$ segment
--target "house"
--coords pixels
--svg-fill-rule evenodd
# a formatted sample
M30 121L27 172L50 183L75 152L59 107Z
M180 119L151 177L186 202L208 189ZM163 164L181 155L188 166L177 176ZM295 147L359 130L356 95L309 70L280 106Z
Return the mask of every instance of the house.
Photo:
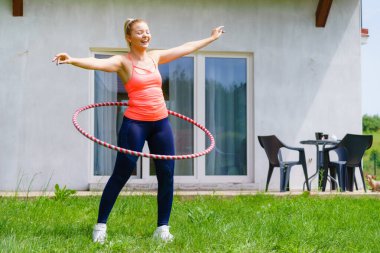
M190 117L207 127L214 135L217 145L211 154L196 159L177 161L175 180L178 189L264 189L268 166L265 154L257 140L258 135L275 134L288 145L301 146L300 141L313 138L315 132L320 131L342 137L347 133L361 133L360 0L286 0L278 1L256 0L200 0L182 1L164 0L134 1L124 0L102 1L98 0L68 1L41 0L37 1L0 1L0 116L0 191L49 190L57 183L76 190L101 189L112 170L116 152L95 144L82 136L73 126L71 118L77 108L97 102L112 101L126 101L128 97L115 74L85 70L66 65L57 66L50 61L56 53L66 52L75 57L103 57L128 52L128 47L123 36L123 23L128 18L143 18L148 22L153 38L150 48L155 49L168 48L209 36L212 28L224 24L226 32L221 39L200 51L160 67L164 82L164 91L168 108ZM82 127L105 141L116 144L117 132L123 108L113 107L92 109L81 113L78 120ZM178 155L201 151L209 144L203 132L181 120L171 117ZM156 186L154 166L148 158L139 160L134 176L126 186L132 189L150 189ZM290 188L301 189L304 180L302 169L293 169ZM305 145L309 174L315 171L315 147ZM279 190L279 176L274 174L269 188Z

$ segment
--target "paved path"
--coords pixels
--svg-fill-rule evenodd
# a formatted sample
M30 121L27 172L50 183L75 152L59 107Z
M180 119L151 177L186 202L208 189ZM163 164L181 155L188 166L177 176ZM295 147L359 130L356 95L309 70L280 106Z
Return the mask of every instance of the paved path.
M303 193L302 191L280 192L269 192L265 193L260 191L175 191L175 195L180 196L198 196L205 195L226 196L249 195L261 194L265 194L277 196L286 196L299 195ZM349 192L326 191L326 192L311 191L309 195L326 196L333 196L337 195L342 196L369 196L380 197L380 192L373 192L369 191L366 193L360 190L359 191ZM29 197L36 197L45 196L50 197L54 196L54 192L0 192L0 197L18 197L22 198ZM156 195L156 191L122 191L120 195L124 196L147 195ZM103 193L100 191L77 191L74 196L99 196Z

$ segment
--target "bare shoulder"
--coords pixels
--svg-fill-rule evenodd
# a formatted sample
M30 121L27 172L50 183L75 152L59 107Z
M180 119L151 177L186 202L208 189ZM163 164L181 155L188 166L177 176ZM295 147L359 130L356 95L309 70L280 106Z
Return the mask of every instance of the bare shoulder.
M148 52L148 55L157 63L159 62L160 58L160 52L163 50L152 50Z
M121 57L120 56L122 55L113 55L108 58L104 58L104 60L115 62L121 61Z
M121 63L126 63L124 62L129 61L128 56L127 58L127 54L117 54L119 55L114 55L110 58L113 58L113 60L118 61Z
M125 54L116 55L114 56L120 61L123 68L129 69L132 65L132 63L129 57L128 58L128 53L123 53Z

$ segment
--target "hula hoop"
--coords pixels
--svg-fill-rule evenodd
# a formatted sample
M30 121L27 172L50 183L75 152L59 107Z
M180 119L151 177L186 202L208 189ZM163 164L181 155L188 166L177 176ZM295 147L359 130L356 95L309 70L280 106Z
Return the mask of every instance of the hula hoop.
M128 102L106 102L102 103L91 104L83 107L76 110L72 117L72 121L76 129L83 135L94 142L103 146L122 153L137 156L156 159L172 160L191 159L205 155L212 151L215 146L215 142L214 138L210 132L203 126L192 119L173 111L168 110L169 114L177 117L191 123L199 128L206 133L211 143L209 147L203 151L198 153L181 155L169 155L149 154L135 151L122 148L108 143L100 140L88 133L83 130L77 122L77 118L80 113L86 110L97 107L112 106L128 106Z

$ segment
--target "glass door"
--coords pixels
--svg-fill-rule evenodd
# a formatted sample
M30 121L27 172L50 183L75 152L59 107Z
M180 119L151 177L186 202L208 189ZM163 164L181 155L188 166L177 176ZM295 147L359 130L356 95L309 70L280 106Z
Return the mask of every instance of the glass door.
M247 58L205 57L205 74L206 126L215 136L216 146L214 151L206 156L206 161L205 172L207 176L213 175L247 175L247 72ZM209 145L208 137L205 144Z

